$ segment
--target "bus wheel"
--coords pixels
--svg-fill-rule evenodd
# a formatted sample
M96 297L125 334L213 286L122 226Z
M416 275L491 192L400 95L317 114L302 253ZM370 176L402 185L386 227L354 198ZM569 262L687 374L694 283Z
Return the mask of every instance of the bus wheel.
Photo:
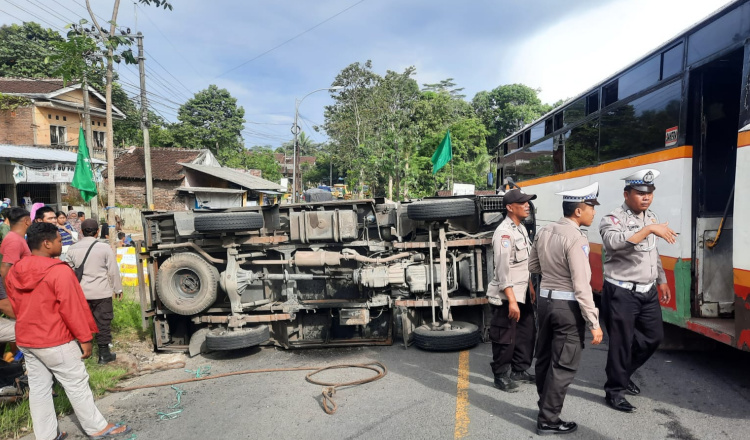
M159 268L156 281L156 290L160 300L171 311L180 315L192 315L200 313L207 309L216 301L219 276L218 270L204 259L196 254L188 252L174 254L165 260Z
M225 213L206 213L196 215L194 219L194 227L197 232L233 232L251 230L256 230L264 227L264 223L263 214L256 212L229 212Z
M430 351L449 351L460 350L472 347L478 344L480 338L480 333L477 325L465 322L458 321L454 321L446 324L433 327L431 324L425 324L415 329L413 333L414 343L419 348Z
M475 203L472 199L460 198L455 199L443 200L427 200L413 203L408 205L407 212L408 219L426 221L443 220L467 216L475 214Z
M206 335L206 348L209 350L231 350L255 346L260 344L270 339L270 333L268 325L262 325L254 327L236 329L216 328L209 331Z

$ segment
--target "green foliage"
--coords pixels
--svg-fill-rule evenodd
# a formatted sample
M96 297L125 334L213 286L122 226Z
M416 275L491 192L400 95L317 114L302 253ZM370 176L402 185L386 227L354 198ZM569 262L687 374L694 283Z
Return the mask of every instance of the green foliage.
M274 152L269 148L256 148L245 154L244 167L248 169L257 169L261 170L263 179L275 182L279 182L282 176L281 173L281 167L274 157Z
M522 84L501 85L489 92L485 91L477 93L472 101L473 108L479 118L489 131L487 142L493 151L500 141L548 111L553 107L543 104L537 95L539 91Z
M56 67L52 73L56 77L62 77L64 84L74 81L81 81L89 77L96 77L99 70L104 68L104 63L99 45L96 39L87 33L80 31L88 21L81 19L78 26L70 25L66 27L76 26L67 33L67 40L51 42L55 52L44 59L45 63L51 64Z
M27 98L19 96L7 95L0 93L0 111L12 111L20 107L29 106L32 101Z
M34 22L26 22L21 25L13 24L0 26L0 77L48 78L54 76L53 72L58 66L51 64L46 64L42 62L46 57L56 54L56 49L52 43L63 42L62 35L51 29L46 29Z
M237 100L225 89L220 89L215 85L211 85L206 89L202 90L180 107L178 114L179 124L174 127L174 138L176 145L183 148L202 149L209 149L222 164L239 161L238 154L245 154L241 132L244 128L244 108L237 106Z

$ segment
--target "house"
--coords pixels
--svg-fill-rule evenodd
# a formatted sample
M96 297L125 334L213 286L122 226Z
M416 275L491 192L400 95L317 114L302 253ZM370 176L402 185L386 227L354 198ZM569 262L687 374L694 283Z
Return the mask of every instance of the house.
M290 188L293 184L294 164L294 155L287 155L283 153L275 153L274 157L278 164L279 163L281 168L280 171L282 175L282 182L285 178ZM316 161L315 156L299 156L299 169L302 174L306 168L314 166Z
M0 94L5 102L14 101L12 109L0 110L0 197L9 197L14 205L27 193L36 202L62 206L62 197L66 192L73 176L78 148L79 129L83 120L83 95L78 84L64 85L61 79L0 78ZM94 140L93 155L95 170L105 165L106 139L105 99L97 91L90 90L90 110ZM124 119L126 115L113 106L113 119Z
M214 155L208 150L194 150L171 148L152 148L151 153L152 173L155 210L185 210L199 208L216 208L237 207L275 203L285 189L278 184L253 175L243 170L236 170L220 166ZM146 206L144 157L142 148L132 148L115 159L115 172L116 200L120 205Z

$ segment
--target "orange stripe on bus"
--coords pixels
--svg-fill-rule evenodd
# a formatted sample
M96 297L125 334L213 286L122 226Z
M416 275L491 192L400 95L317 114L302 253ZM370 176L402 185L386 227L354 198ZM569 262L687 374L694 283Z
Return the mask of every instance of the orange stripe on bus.
M750 271L734 268L733 271L733 278L734 288L736 296L740 297L746 301L750 295Z
M750 131L743 131L745 132L740 132L738 135L738 148L750 146Z
M525 186L558 181L567 179L623 169L633 167L642 166L665 161L693 157L692 146L683 146L660 151L606 163L600 165L539 178L522 181L518 183Z

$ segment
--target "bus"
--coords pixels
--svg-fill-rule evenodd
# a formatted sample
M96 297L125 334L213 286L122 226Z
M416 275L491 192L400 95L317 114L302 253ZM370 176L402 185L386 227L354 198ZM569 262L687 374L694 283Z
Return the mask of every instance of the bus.
M612 76L566 102L499 142L496 156L498 183L512 179L528 192L537 194L537 222L540 227L561 217L560 198L554 193L600 182L598 216L587 233L591 246L592 288L602 291L602 240L597 229L602 217L623 203L624 177L643 168L656 168L662 173L656 182L655 200L652 209L680 235L675 245L659 240L658 248L673 296L669 304L662 306L664 321L746 351L750 351L750 168L750 124L750 0L739 0L727 5Z

